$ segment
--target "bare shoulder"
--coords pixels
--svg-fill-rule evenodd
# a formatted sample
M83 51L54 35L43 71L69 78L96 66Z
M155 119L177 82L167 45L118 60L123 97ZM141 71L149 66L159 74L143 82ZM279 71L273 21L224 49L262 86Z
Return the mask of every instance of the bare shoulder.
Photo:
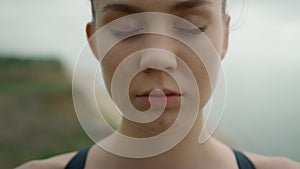
M296 162L285 157L270 157L262 155L252 153L244 152L247 157L253 162L256 168L257 169L300 169L300 163Z
M70 152L72 153L68 153L52 157L48 159L40 160L36 160L30 161L22 165L17 167L16 169L63 169L69 161L76 153L77 152Z

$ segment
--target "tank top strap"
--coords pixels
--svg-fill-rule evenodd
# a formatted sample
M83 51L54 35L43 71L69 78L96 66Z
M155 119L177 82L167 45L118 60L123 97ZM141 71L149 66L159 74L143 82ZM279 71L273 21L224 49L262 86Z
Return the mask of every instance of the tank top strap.
M88 147L84 149L79 151L68 163L65 168L66 169L84 169L86 161L87 155L91 147Z
M84 149L79 151L68 163L65 168L66 169L84 169L86 161L87 155L91 147L88 147ZM233 149L234 155L235 153L235 158L236 158L239 169L256 169L256 168L252 162L251 162L249 158L247 158L244 154L239 151Z
M247 157L241 152L233 149L233 151L235 155L238 165L239 169L256 169L256 168L249 158Z

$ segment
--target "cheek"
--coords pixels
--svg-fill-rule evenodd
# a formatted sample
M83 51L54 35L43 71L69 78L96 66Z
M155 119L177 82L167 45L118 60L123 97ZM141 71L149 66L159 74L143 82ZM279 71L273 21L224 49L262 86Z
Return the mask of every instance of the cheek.
M225 28L224 21L222 15L216 15L218 16L214 16L214 21L210 24L209 28L205 33L205 34L214 46L219 55L220 54L221 54L223 48Z
M212 91L211 88L210 78L204 66L203 68L196 73L199 73L195 75L197 81L198 87L199 85L200 97L200 104L201 110L207 102L211 96Z
M117 51L121 51L121 49L119 49L116 47L114 47L118 49L111 50L111 51L106 54L101 63L102 70L102 74L104 79L105 84L108 90L110 91L112 78L114 74L114 72L117 67L123 59L123 56Z
M103 61L101 64L102 74L104 82L105 85L109 93L110 93L111 89L111 82L114 70L106 61Z
M222 53L224 42L224 29L223 25L220 25L220 27L218 27L218 29L214 35L215 37L213 39L213 43L216 44L215 47L219 55L223 54Z
M185 62L189 67L193 73L194 76L197 82L198 87L199 91L200 99L200 108L202 109L209 99L211 95L211 87L210 78L205 66L201 60L200 59L200 58L195 55L189 55L189 59L186 59L184 60Z
M135 51L137 50L135 45L130 45L127 43L120 43L116 45L106 54L101 63L102 73L106 87L110 92L112 78L116 69L119 65L124 59Z

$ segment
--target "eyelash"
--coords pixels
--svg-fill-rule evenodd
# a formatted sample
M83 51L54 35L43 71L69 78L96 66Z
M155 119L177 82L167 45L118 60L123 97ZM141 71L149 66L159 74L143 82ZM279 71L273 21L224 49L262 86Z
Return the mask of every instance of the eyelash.
M208 27L207 25L193 29L188 29L180 28L176 28L177 30L182 31L193 34L198 34L202 33L206 31Z
M174 29L188 33L196 35L197 34L203 33L207 30L208 26L206 25L204 26L193 29L189 29L177 28ZM143 29L144 28L140 28L132 31L124 32L119 31L111 30L113 34L114 35L118 37L130 36L138 34L138 32L142 31Z
M143 30L143 28L140 28L132 31L122 32L121 31L111 30L114 35L120 37L125 36L129 36L134 35Z

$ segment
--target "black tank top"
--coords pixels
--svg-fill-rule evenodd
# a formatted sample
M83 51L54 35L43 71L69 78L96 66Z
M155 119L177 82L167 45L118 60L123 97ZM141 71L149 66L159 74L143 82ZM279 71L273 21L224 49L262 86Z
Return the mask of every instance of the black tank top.
M66 169L84 169L87 156L88 153L90 149L90 147L88 147L78 152L69 162L65 168ZM238 165L239 169L256 169L254 165L244 154L239 151L235 150L232 151L234 152Z

